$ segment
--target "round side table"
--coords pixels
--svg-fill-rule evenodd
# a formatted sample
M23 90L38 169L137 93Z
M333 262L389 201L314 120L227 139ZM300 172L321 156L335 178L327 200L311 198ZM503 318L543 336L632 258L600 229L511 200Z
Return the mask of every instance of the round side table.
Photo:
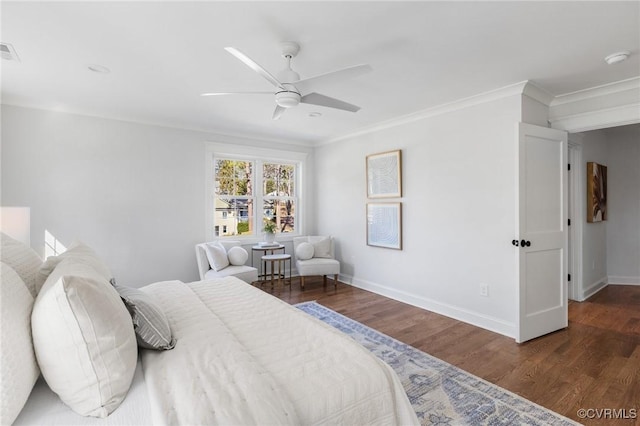
M282 250L283 253L285 253L285 246L282 244L271 246L264 246L256 245L252 246L251 259L251 266L254 267L254 252L262 252L263 255L272 254L270 255L277 254L274 252ZM266 279L267 275L268 277L266 266L266 261L261 261L260 266L258 273L258 279L261 280Z
M277 279L278 287L284 288L284 285L287 285L286 272L286 261L289 261L289 275L288 284L291 291L291 273L292 269L291 260L292 259L290 254L272 254L268 255L263 255L261 259L262 259L263 263L270 262L271 266L270 271L271 271L270 278L272 292L274 289L274 274L277 275ZM277 274L275 274L276 261L278 269ZM267 274L265 269L265 279Z

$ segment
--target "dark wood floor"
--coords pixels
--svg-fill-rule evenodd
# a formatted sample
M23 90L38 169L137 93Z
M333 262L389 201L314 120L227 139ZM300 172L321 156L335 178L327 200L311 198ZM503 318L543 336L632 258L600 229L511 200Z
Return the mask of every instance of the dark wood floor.
M292 304L313 300L338 312L511 391L554 411L587 425L640 425L640 286L609 286L585 302L569 304L569 328L519 345L510 338L366 291L340 283L335 290L331 279L325 290L320 279L307 279L304 292L300 290L298 280L294 277L292 289L276 290L275 295ZM626 409L627 417L632 417L635 409L636 419L582 419L576 413L581 409Z

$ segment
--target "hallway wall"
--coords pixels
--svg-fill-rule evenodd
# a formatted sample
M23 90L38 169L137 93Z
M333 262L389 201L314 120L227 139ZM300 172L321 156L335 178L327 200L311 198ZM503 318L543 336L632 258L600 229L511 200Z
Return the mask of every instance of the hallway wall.
M608 284L631 284L640 285L640 124L608 129L604 131L608 156L608 220L606 226L607 268Z

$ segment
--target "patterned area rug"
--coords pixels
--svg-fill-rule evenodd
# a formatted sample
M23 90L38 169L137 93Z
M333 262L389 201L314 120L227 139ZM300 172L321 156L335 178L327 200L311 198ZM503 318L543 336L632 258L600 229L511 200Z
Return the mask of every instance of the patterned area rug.
M398 375L422 425L575 425L579 424L568 419L434 357L390 337L314 302L306 302L295 306L299 309L346 333L392 367Z

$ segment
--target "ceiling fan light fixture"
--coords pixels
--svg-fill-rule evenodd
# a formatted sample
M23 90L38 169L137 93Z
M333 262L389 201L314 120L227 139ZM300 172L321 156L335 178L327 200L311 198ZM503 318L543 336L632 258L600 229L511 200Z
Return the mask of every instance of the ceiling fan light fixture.
M630 56L631 52L627 51L620 51L607 56L604 60L607 64L612 65L621 62L625 60Z
M291 108L296 106L300 103L301 97L299 93L288 91L283 91L276 93L275 97L276 101L276 104L284 108Z

